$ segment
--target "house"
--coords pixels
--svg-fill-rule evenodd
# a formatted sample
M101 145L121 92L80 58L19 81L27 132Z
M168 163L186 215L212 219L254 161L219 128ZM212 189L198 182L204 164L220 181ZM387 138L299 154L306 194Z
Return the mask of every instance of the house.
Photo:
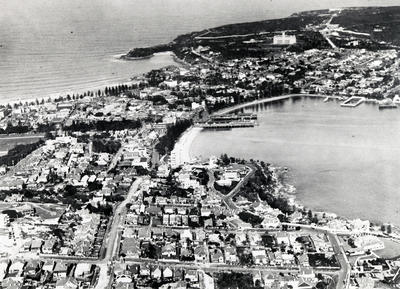
M246 244L247 242L247 238L246 234L242 232L237 232L239 233L236 233L235 237L235 241L237 245L238 246L242 246Z
M303 282L310 283L308 284L315 282L317 280L314 272L312 268L308 267L309 268L302 267L300 268L299 277L301 277L303 281ZM308 287L303 287L306 288Z
M262 244L262 238L260 234L255 232L254 233L248 234L248 238L249 238L250 245L255 246Z
M92 265L87 263L78 263L76 266L74 274L75 279L76 278L87 278L91 273L92 269Z
M237 256L235 247L231 246L228 246L224 248L224 252L225 258L226 263L236 263L238 261L238 257Z
M156 216L156 215L161 216L162 216L162 211L160 207L156 206L150 206L146 208L146 212L151 215Z
M299 282L298 288L301 289L311 289L313 288L312 284L306 281L302 280L303 281Z
M211 218L207 218L209 219L205 219L204 222L204 227L206 228L213 227L213 219Z
M164 245L161 250L161 252L162 258L167 259L175 259L177 258L177 254L176 245L177 244L171 243Z
M187 260L185 261L192 260L193 260L193 253L191 249L182 247L180 250L180 254L181 260Z
M191 231L189 230L183 230L180 235L180 239L183 240L193 240L193 235Z
M310 266L309 261L308 255L306 254L302 254L297 256L297 260L299 265L304 267L308 267Z
M163 278L172 278L173 276L174 275L172 270L168 267L166 267L163 271Z
M42 247L42 253L45 254L52 254L55 246L56 246L56 240L54 239L49 239L45 241Z
M9 275L18 276L20 276L22 274L24 266L25 266L24 262L16 260L15 261L14 260L10 266L8 271Z
M30 249L32 242L32 240L28 239L28 240L24 242L22 249L23 251L28 252Z
M215 248L210 251L210 259L211 263L223 263L224 261L224 257L222 252L221 249L217 248Z
M203 242L205 240L206 236L206 234L204 230L200 229L198 230L196 230L195 233L195 240L199 242Z
M70 255L72 251L72 249L68 247L61 247L60 250L59 255Z
M40 262L35 260L28 261L24 269L24 276L35 277L39 270L40 270L41 264Z
M23 285L23 277L7 277L9 278L5 278L2 282L2 288L5 289L21 289Z
M51 259L46 259L43 264L42 269L43 271L52 272L55 264L54 261L50 260Z
M144 277L146 276L150 276L150 268L148 266L144 265L145 266L140 266L140 273L139 271L140 276Z
M116 283L116 284L114 288L117 289L134 289L135 287L134 283L128 282L120 282Z
M199 245L194 248L194 253L195 261L198 262L205 262L207 259L206 251L205 250L204 245Z
M127 257L134 258L139 258L140 254L140 244L138 240L134 238L125 238L122 244L121 253L126 255Z
M40 251L42 244L43 241L39 239L33 239L31 245L31 251L36 251L36 252Z
M53 270L53 273L56 279L62 279L67 277L68 265L65 263L57 262Z
M215 287L215 285L214 278L208 274L204 272L203 273L203 278L201 278L202 282L202 286L200 286L200 288L209 289L214 289Z
M198 279L197 270L187 270L185 276L185 280L189 280L191 282L198 282Z
M160 267L158 267L154 268L151 272L151 277L155 279L161 279L162 275L162 269L161 271Z
M131 264L133 265L127 265L127 271L129 271L132 276L135 277L139 274L140 270L140 266L135 264Z
M5 277L7 273L8 263L7 261L4 261L0 262L0 282L2 282Z
M79 287L79 283L75 278L71 277L65 277L58 280L57 280L55 289L76 289Z
M276 236L276 240L278 245L283 244L289 245L290 243L288 235L284 232L278 232Z
M253 259L255 264L258 265L264 264L268 264L268 260L267 258L266 251L262 249L257 249L259 250L253 250L252 253Z

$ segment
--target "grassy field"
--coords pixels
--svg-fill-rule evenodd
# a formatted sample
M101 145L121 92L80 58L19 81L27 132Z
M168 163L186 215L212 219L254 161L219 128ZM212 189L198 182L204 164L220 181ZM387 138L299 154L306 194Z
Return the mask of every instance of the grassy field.
M42 134L38 134L40 135L14 135L0 136L0 156L7 154L8 151L13 148L17 145L22 144L26 144L33 143L44 137Z
M400 45L400 5L395 7L370 7L364 8L343 10L338 16L333 18L332 24L337 24L348 29L356 31L370 34L372 39L379 41L385 41L396 45Z

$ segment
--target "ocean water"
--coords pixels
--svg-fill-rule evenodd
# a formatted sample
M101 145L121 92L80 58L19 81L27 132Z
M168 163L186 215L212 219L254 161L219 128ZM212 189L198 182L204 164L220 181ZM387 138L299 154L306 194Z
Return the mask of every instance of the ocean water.
M336 1L320 0L103 0L28 0L0 0L0 102L26 99L86 90L104 86L111 83L119 83L127 81L131 76L143 73L149 70L174 63L171 56L163 55L151 59L132 62L125 62L117 60L116 56L124 53L134 47L140 47L169 42L180 34L225 24L283 17L298 11L343 6L400 5L400 0L340 0Z
M225 131L202 131L194 140L191 147L191 156L200 156L205 158L211 155L218 156L222 153L243 158L259 159L277 166L289 168L288 181L297 188L296 198L302 204L312 209L333 212L343 217L368 219L372 221L387 222L400 225L400 180L399 176L400 156L400 109L380 110L374 104L363 104L356 108L343 108L336 102L324 102L320 99L307 98L298 100L288 100L279 103L258 105L245 111L258 113L259 126L252 128L241 128Z

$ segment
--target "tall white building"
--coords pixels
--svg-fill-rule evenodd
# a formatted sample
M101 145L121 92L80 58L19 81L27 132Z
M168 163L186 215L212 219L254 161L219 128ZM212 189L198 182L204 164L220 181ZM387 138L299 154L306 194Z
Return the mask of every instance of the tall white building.
M284 33L283 31L281 35L275 35L273 39L273 44L276 45L289 45L296 44L297 40L295 35L286 35L285 31Z

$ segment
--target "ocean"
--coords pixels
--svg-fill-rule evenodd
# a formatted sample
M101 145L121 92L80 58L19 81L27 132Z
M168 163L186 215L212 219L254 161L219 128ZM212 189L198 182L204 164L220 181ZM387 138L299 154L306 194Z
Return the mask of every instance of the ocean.
M400 0L341 0L332 2L327 0L85 0L32 0L28 1L18 0L0 0L0 103L15 101L83 91L128 81L131 77L153 69L175 63L170 55L161 55L150 59L128 62L118 60L118 56L135 47L142 47L168 42L174 39L177 35L225 24L260 20L284 17L298 11L333 7L350 6L391 5L400 4Z
M362 104L356 108L345 108L335 101L323 102L323 99L306 98L295 100L291 99L271 104L263 104L245 109L245 112L257 112L259 125L253 128L241 128L219 131L202 130L193 141L190 150L190 155L205 158L213 155L218 156L224 153L236 157L261 160L279 167L287 167L289 170L286 181L295 186L297 190L295 195L298 202L313 210L318 210L335 213L342 217L366 219L380 223L389 222L400 226L400 206L398 201L400 197L400 179L398 175L400 160L400 113L399 109L387 110L379 110L375 104Z

